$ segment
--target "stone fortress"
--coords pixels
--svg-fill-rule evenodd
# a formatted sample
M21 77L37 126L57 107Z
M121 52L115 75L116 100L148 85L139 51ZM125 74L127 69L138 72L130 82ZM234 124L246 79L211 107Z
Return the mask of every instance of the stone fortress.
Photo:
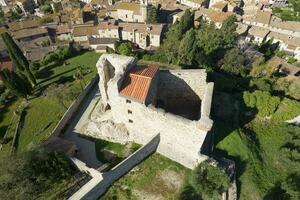
M189 168L193 168L199 163L208 158L205 154L211 147L212 136L210 132L213 122L210 118L210 114L214 83L206 81L207 75L204 69L192 70L159 70L158 66L146 66L138 65L136 58L112 54L103 54L97 64L98 73L100 77L99 86L101 94L101 100L93 111L90 122L86 130L87 135L98 138L120 143L135 142L141 144L145 144L155 135L160 134L160 142L157 149L159 153Z

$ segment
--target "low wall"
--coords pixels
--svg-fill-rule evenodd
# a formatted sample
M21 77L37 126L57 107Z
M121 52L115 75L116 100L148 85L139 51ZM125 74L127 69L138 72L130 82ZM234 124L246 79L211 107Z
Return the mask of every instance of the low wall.
M75 112L76 112L87 94L99 80L99 76L94 77L92 80L84 89L78 96L70 106L56 126L53 131L51 136L59 136L63 130L66 126L69 121L73 116Z
M103 180L83 197L82 200L92 200L97 199L106 192L107 189L116 181L121 177L127 173L134 167L142 161L148 156L155 152L157 148L160 141L160 134L158 134L152 138L149 142L140 148L134 153L130 156L124 160L108 172L102 174L103 178Z

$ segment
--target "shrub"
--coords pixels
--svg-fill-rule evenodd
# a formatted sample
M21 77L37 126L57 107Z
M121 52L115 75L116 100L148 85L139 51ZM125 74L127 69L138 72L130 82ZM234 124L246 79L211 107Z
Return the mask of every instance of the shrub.
M229 182L229 177L219 168L211 165L209 162L205 161L198 165L194 171L193 172L192 183L196 191L201 195L203 199L220 199L220 195L228 189L230 181Z
M252 93L248 92L244 92L243 94L243 98L246 105L251 108L256 108L258 111L258 115L262 117L270 116L271 115L275 112L277 108L280 103L280 98L275 96L271 96L271 95L269 92L256 90Z

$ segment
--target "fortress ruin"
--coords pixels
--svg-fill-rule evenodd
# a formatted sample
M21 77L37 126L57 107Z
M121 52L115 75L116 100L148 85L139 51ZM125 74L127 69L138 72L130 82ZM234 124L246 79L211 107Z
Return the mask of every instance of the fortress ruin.
M86 133L88 135L114 142L124 143L132 141L140 144L144 144L152 138L156 134L160 133L160 142L158 146L157 151L161 154L189 168L193 168L199 163L208 158L205 154L211 147L211 130L213 122L210 118L210 114L214 84L206 81L207 75L204 69L190 70L160 70L158 66L151 65L149 66L138 65L136 58L112 54L103 54L97 64L98 73L100 77L99 86L101 94L101 104L97 106L92 115L92 119L88 126Z

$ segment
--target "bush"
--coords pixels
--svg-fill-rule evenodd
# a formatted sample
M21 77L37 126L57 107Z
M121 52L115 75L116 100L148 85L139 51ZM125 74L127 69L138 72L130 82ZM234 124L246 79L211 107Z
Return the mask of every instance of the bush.
M117 45L116 50L117 53L122 55L131 56L133 55L133 48L132 43L128 42L124 42L122 43Z
M192 183L196 191L201 195L202 199L220 199L220 195L224 192L229 188L229 182L230 184L229 178L224 171L223 171L219 168L211 165L208 161L207 161L200 163L193 172Z
M271 115L275 112L277 108L280 103L280 98L275 96L271 96L271 95L269 92L256 90L256 91L252 93L248 92L244 92L243 94L243 98L246 105L251 108L256 108L258 111L258 115L262 117L270 116Z

